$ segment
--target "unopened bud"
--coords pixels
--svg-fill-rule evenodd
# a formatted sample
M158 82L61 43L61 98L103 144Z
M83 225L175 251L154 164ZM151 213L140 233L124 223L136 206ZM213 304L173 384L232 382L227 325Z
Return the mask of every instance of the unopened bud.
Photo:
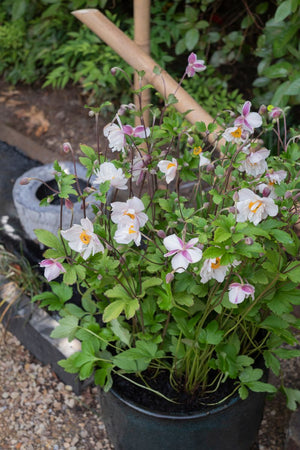
M168 283L168 284L172 282L174 278L174 274L171 272L170 274L169 272L166 276L166 283Z
M113 67L113 69L112 67L110 71L113 76L115 76L117 72L117 68L115 67Z
M70 143L68 142L67 142L63 144L63 151L66 153L70 152L71 150L72 152L72 147Z
M90 110L88 114L89 116L89 117L93 118L95 116L95 112L91 110Z
M281 116L283 111L282 110L281 108L277 107L273 107L269 113L269 117L272 119L276 119L280 117Z
M262 193L263 197L267 197L269 196L271 192L270 188L266 187L264 188Z
M166 233L162 230L158 230L157 232L157 236L162 239L164 239L166 237Z
M206 170L207 172L211 172L214 171L214 165L213 164L210 164L206 165Z
M228 251L230 248L229 244L228 246L227 244L225 247L225 251L226 249Z
M231 207L229 207L228 211L233 214L237 213L236 212L236 208L233 206Z
M74 206L71 200L69 199L65 199L65 205L67 209L72 210L73 210Z
M88 193L89 194L93 193L93 191L94 193L96 189L92 187L88 186L84 188L84 192Z
M288 199L292 197L292 192L290 191L286 191L284 197L286 199Z
M235 228L233 225L230 229L231 234L232 233L235 233Z
M101 276L103 275L99 274L98 273L97 278L100 282L101 281L103 277Z
M244 241L246 245L252 245L254 241L253 240L251 237L246 237Z
M201 250L203 250L204 246L205 245L200 243L195 246Z
M190 136L189 136L187 141L189 145L193 145L194 143L194 138Z
M20 181L20 185L26 185L30 183L31 179L32 178L26 177L22 178Z
M267 110L267 108L264 104L262 105L261 105L258 111L259 114L262 115L266 114Z
M238 192L236 192L233 194L233 198L234 202L238 202L239 200L239 196Z
M210 203L209 202L205 202L203 205L204 210L205 209L209 208Z

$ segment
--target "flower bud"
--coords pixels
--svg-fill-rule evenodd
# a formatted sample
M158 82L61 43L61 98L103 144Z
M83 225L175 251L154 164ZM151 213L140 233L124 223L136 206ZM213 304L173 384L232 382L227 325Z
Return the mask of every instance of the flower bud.
M70 143L68 142L67 142L63 144L63 151L66 153L70 153L68 152L72 151L72 147Z
M21 185L26 185L30 183L31 179L32 178L26 177L25 177L21 179L19 183Z
M169 272L166 276L166 283L168 283L168 284L172 282L174 278L174 274L171 272L170 274Z
M187 141L189 145L193 145L194 141L194 138L190 136L189 136Z
M101 276L103 275L99 274L98 273L97 278L100 282L101 281L103 277Z
M229 207L228 211L233 214L237 213L236 212L236 208L233 206L231 207Z
M281 108L277 107L273 107L269 113L269 114L270 119L275 119L279 118L282 114L282 112L283 112Z
M267 108L264 104L262 105L261 105L258 111L258 114L262 115L266 114L267 110Z
M284 197L286 199L288 199L292 197L292 192L290 191L286 191Z
M65 205L67 209L72 210L73 210L74 205L73 204L71 200L69 199L65 199Z
M228 246L227 244L225 247L225 251L226 249L228 251L230 248L229 244Z
M247 245L252 245L254 241L253 240L251 237L247 237L246 239L245 237L244 243Z
M200 248L198 249L203 250L204 246L205 245L200 243L195 246L195 247Z
M235 226L231 226L233 227L230 227L230 231L231 233L235 233L235 229L236 231Z
M264 188L262 193L263 197L268 197L270 195L271 191L268 187L266 187Z
M214 171L215 167L214 169L214 164L207 164L206 167L206 171L209 172L210 172Z
M209 207L210 203L209 202L205 202L203 205L203 208L206 209Z
M94 111L90 110L88 114L90 116L88 117L92 117L91 118L95 116L95 115Z
M157 236L162 239L164 239L166 237L166 233L162 230L158 230L157 232Z
M115 76L117 72L117 68L115 67L113 67L113 69L112 67L110 71L113 76Z
M239 196L238 192L236 192L233 194L233 198L234 202L238 202L239 200Z

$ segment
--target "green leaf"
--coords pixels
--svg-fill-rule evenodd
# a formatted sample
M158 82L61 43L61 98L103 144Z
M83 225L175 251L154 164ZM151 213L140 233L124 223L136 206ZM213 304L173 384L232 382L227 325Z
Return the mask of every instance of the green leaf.
M124 288L119 284L118 284L112 288L106 291L105 290L105 295L110 298L114 298L129 299L131 300L132 299Z
M181 305L189 307L193 306L194 302L194 296L190 294L184 293L179 293L174 295L174 299L175 303Z
M246 382L247 387L251 389L252 391L257 392L262 392L275 393L277 392L277 388L271 384L259 381L251 381L247 383Z
M69 265L67 266L66 267L66 271L63 275L63 282L67 285L72 285L76 282L77 278L77 275L75 267Z
M296 283L300 283L300 263L296 261L294 261L289 264L286 269L285 272L287 276L292 282Z
M198 29L194 28L190 28L192 29L188 30L184 38L186 47L188 51L190 51L194 49L199 40L199 33Z
M124 309L126 305L126 300L116 300L105 308L103 316L103 322L109 322L114 319L117 319L120 315Z
M39 242L43 244L47 247L53 248L59 250L57 249L61 249L64 250L63 245L60 239L52 233L50 231L43 229L35 229L34 232L36 235Z
M272 79L288 77L292 70L292 65L289 63L284 61L284 62L277 63L265 68L263 72L263 74L267 77Z
M203 254L203 258L206 259L210 259L208 258L214 259L214 258L222 256L224 252L224 250L218 247L210 247L204 251Z
M132 299L128 301L127 301L124 308L125 312L126 319L128 320L133 317L135 313L139 308L139 304L138 299Z
M291 82L289 86L286 90L285 95L298 95L300 91L300 76L293 81Z
M49 283L52 290L54 294L65 302L71 299L73 295L73 289L69 286L66 285L62 283L54 282L54 281Z
M249 393L247 388L245 387L247 386L242 385L239 389L238 391L241 399L244 400L248 398Z
M78 318L73 316L68 316L61 319L60 318L59 324L52 332L50 336L50 337L55 338L68 338L69 341L72 341L74 339L76 332L78 328Z
M284 245L291 245L294 243L293 240L290 235L286 232L282 230L276 229L274 229L270 231L270 233L276 240Z
M299 403L300 405L300 390L296 389L289 388L282 386L282 389L285 394L287 398L287 406L290 410L295 411L296 411L298 407L297 403Z
M115 319L111 321L111 326L112 330L116 336L120 339L120 341L127 345L129 348L130 346L131 336L129 330L122 326L119 320L120 319Z
M232 233L228 232L222 228L217 228L214 235L214 241L217 243L223 242L232 237Z
M282 21L291 14L292 10L292 2L291 0L287 0L280 4L275 13L274 20L275 23L277 23Z
M278 359L273 355L271 351L267 350L263 353L264 360L267 368L270 368L277 377L280 373L280 363Z

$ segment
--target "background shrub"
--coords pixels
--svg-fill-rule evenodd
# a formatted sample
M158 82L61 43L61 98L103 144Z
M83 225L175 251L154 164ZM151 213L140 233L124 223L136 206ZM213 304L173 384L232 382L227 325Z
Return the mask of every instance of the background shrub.
M300 104L300 53L299 40L300 18L300 0L242 0L236 3L229 0L152 0L151 11L151 56L174 77L182 75L189 52L193 51L210 65L209 70L185 84L185 88L214 116L221 108L230 109L242 102L242 97L252 99L256 107L263 103L272 103L278 106L296 106ZM69 83L80 83L89 104L96 104L100 101L119 99L123 102L128 101L126 81L121 77L114 78L109 71L114 66L128 69L127 64L96 36L71 15L71 11L82 8L99 8L118 26L131 37L133 33L132 2L117 0L16 0L2 0L0 7L0 73L11 83L35 83L62 89Z

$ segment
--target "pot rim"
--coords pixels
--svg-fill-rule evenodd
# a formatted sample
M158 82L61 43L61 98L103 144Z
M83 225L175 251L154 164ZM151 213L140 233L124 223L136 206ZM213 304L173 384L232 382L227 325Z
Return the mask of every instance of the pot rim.
M107 393L112 395L122 403L134 410L138 412L151 417L160 419L173 420L185 420L198 419L202 417L206 417L210 415L220 413L226 409L233 407L237 402L242 401L239 396L237 392L233 393L231 398L229 400L225 400L222 404L212 406L212 408L206 411L192 411L189 413L180 412L168 413L161 412L149 409L138 405L131 400L127 399L123 397L112 388ZM102 393L104 391L101 389Z

